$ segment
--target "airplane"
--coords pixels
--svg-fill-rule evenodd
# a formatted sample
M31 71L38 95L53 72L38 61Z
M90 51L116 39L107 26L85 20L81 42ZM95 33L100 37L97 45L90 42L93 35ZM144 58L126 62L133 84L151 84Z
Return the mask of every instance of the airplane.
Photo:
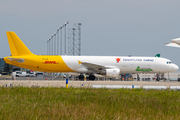
M166 46L175 47L180 47L180 38L178 38L170 40L173 42L171 43L167 43Z
M109 77L117 77L122 73L156 73L160 74L163 73L174 72L178 70L179 68L178 66L174 64L168 59L160 57L134 57L128 56L130 57L122 56L82 56L50 55L36 55L31 52L14 32L10 31L6 32L11 54L11 56L4 57L4 61L8 64L14 65L17 66L28 69L45 72L71 72L80 73L79 78L81 80L85 79L83 74L85 74L89 75L89 79L91 80L95 80L95 74L97 74ZM156 78L159 79L161 78Z

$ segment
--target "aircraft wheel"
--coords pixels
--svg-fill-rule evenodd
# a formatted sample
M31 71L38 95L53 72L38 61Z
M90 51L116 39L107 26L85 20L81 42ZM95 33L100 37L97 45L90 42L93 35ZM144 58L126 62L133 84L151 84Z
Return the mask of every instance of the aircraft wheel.
M89 80L93 80L94 81L95 80L95 76L94 75L90 75L89 78Z
M156 81L159 81L161 79L158 77L157 76Z
M180 82L180 78L178 78L179 83Z
M82 80L84 80L84 75L79 75L79 79Z
M92 80L94 81L95 80L95 76L93 74Z
M137 77L137 81L140 81L140 77Z

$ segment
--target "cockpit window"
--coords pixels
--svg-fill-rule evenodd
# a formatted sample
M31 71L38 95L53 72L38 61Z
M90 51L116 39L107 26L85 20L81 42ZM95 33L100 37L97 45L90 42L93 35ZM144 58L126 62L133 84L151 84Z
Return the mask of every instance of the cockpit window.
M167 64L171 64L172 62L171 61L167 61Z

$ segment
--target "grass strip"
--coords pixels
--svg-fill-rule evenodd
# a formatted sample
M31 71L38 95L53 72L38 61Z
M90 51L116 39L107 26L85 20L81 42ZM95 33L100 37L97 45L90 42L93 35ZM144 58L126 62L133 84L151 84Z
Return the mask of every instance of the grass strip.
M62 88L39 88L17 87L6 88L2 87L0 89L0 119L62 119L116 119L133 119L137 120L142 119L146 119L150 120L159 119L177 120L180 119L180 113L179 115L180 107L180 91L168 90L154 90L132 89L108 89L74 88L68 88L70 89Z

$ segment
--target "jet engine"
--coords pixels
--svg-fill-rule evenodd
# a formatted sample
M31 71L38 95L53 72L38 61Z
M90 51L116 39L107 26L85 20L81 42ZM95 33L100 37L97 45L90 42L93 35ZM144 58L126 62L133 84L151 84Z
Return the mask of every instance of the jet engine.
M108 77L118 77L120 73L120 69L106 69L102 71L98 74L105 75Z

